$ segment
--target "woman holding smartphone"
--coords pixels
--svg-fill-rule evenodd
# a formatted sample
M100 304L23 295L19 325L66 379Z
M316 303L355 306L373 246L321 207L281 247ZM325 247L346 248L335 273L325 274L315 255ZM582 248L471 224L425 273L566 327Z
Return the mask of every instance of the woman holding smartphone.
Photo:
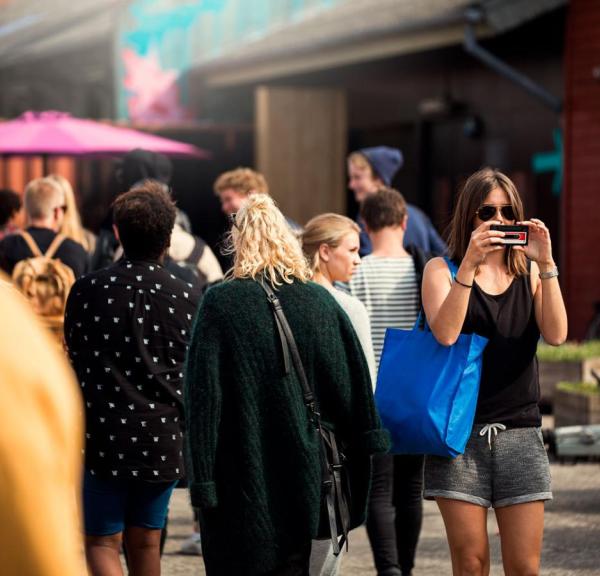
M538 219L525 220L521 198L513 182L501 172L486 167L472 175L459 196L451 225L449 255L459 267L454 281L444 260L436 257L425 267L423 283L423 306L433 334L442 345L452 345L461 333L477 333L490 339L485 351L474 427L464 454L454 459L428 456L425 468L425 498L436 500L443 517L450 546L454 575L488 575L490 564L487 530L487 508L494 507L500 533L504 570L507 575L539 573L543 529L544 501L552 498L549 466L540 431L539 390L536 351L540 334L548 344L560 345L567 337L567 318L558 280L558 270L553 259L549 229ZM529 242L525 247L503 245L504 232L490 228L499 225L521 224L528 226Z

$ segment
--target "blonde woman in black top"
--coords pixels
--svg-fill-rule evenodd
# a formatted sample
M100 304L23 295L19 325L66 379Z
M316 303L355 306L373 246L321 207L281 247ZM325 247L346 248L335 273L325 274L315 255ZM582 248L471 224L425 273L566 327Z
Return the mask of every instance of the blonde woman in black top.
M512 181L499 171L485 168L472 175L467 181L457 203L451 226L450 255L459 266L454 282L444 259L436 258L429 262L424 272L423 303L428 322L435 337L443 345L452 345L461 333L478 333L490 339L485 352L474 428L464 454L455 459L427 457L424 497L436 500L444 519L451 552L454 574L488 575L490 564L487 530L487 508L494 507L500 532L504 570L507 575L539 573L543 529L544 501L551 499L549 466L540 431L539 392L536 351L539 335L551 345L560 345L567 336L567 318L558 280L558 271L552 255L549 229L538 219L525 220L522 202ZM503 244L503 232L491 230L492 224L527 224L529 231L528 246L510 248Z

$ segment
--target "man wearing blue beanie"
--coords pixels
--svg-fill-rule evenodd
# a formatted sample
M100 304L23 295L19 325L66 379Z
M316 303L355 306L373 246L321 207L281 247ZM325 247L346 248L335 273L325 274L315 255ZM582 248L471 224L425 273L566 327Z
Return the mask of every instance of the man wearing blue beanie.
M360 204L368 195L373 194L383 186L390 186L395 175L402 166L404 157L399 149L385 146L362 148L348 157L349 188L353 190L356 201ZM407 227L404 240L405 246L414 245L427 254L436 255L444 254L448 248L433 226L426 214L414 205L408 203L408 214ZM365 229L364 224L360 218L356 219L361 228L360 243L360 255L364 256L371 252L371 243Z

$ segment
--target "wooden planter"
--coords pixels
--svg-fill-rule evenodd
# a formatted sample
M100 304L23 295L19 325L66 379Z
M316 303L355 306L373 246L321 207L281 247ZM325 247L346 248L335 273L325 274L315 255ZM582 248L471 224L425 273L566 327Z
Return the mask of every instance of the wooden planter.
M544 407L548 407L554 413L556 391L556 387L559 382L593 382L595 381L591 373L592 368L600 374L600 358L590 358L585 360L576 362L555 362L539 361L540 404Z
M600 393L596 394L587 394L558 388L555 390L554 407L554 424L555 428L564 426L600 424Z

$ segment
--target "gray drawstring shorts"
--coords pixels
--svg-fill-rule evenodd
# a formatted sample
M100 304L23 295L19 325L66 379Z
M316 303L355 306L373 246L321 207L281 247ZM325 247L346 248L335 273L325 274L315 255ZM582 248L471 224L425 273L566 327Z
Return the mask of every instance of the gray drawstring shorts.
M424 498L432 500L439 497L469 502L484 507L503 507L522 503L552 499L550 468L540 429L535 427L506 429L503 425L493 423L485 425L476 424L468 441L464 454L453 459L435 456L427 456L425 462L425 483Z

